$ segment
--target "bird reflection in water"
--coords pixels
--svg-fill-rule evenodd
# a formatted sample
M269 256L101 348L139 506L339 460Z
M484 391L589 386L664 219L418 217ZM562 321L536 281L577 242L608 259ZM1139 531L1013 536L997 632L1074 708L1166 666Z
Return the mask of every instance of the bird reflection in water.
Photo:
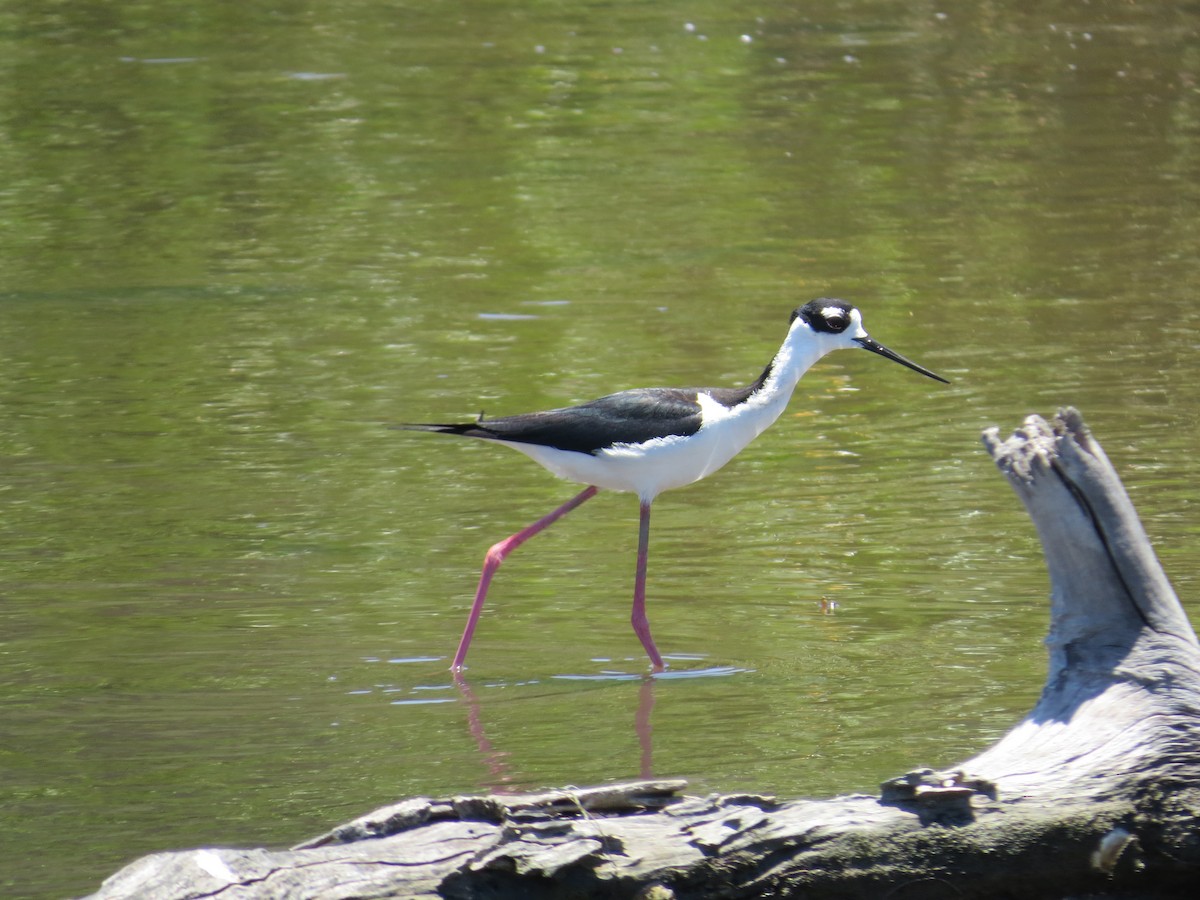
M594 675L567 675L553 676L553 680L581 681L638 682L637 698L632 721L639 748L638 777L643 780L656 778L653 763L653 728L652 719L658 682L697 678L720 677L753 671L728 665L700 669L649 674L603 673ZM480 783L481 788L500 794L523 793L529 789L528 779L512 767L512 751L497 748L488 735L484 721L484 706L467 678L455 671L451 677L465 707L468 730L484 764L486 775ZM629 777L621 770L620 761L615 761L613 778Z

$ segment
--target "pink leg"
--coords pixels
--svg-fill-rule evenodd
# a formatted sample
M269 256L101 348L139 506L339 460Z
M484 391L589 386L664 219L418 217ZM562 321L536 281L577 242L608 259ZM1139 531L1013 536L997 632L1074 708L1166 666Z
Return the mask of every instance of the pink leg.
M569 501L526 528L492 546L487 553L473 605L451 667L451 671L461 671L475 628L480 617L489 586L494 573L512 551L596 494L599 489L594 486L590 486Z
M645 590L647 566L650 518L650 501L641 501L640 508L639 543L635 586L631 620L632 625L651 661L654 671L662 671L665 667L652 637L645 609Z

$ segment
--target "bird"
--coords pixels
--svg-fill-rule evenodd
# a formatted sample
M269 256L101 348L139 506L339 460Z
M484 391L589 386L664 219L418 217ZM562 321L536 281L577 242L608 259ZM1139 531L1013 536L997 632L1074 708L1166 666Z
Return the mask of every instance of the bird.
M742 388L640 388L620 391L579 405L534 412L450 424L402 423L393 427L478 439L510 447L528 456L559 478L586 485L585 489L532 524L489 547L472 606L450 669L461 673L496 570L515 549L603 490L635 493L639 500L639 533L631 623L656 673L666 668L652 635L646 612L646 588L651 504L660 493L702 480L724 466L782 414L801 376L824 356L839 349L866 349L944 384L950 381L876 342L864 329L861 310L845 300L819 297L792 311L785 341L756 380Z

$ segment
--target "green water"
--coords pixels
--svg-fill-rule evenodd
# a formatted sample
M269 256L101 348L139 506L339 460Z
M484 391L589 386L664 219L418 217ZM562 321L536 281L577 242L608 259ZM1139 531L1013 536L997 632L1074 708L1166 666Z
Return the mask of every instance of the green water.
M684 776L697 792L741 789L816 797L866 789L917 764L951 765L982 749L1026 712L1042 687L1046 581L1032 527L977 442L981 428L1077 404L1122 473L1184 604L1196 611L1200 285L1200 11L1126 2L936 5L887 2L585 3L264 4L231 5L70 3L0 8L0 689L0 894L36 898L85 894L125 861L151 851L205 845L285 846L400 796ZM636 500L604 493L512 557L499 575L460 687L446 673L487 547L577 491L510 451L387 430L386 423L529 411L641 385L746 384L778 348L792 307L822 294L853 299L876 338L954 381L946 388L868 354L837 353L807 375L782 419L718 476L657 501L651 537L649 612L671 675L652 682L627 620L636 542Z

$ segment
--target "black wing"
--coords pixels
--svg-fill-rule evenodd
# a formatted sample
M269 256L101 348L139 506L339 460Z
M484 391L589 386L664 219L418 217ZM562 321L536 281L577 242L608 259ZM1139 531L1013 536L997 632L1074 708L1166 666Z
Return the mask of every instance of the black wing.
M402 429L430 431L485 439L544 445L564 450L592 454L619 443L635 444L663 437L692 435L700 428L702 417L695 390L659 388L625 390L573 407L482 420L469 424L408 424L395 426Z

